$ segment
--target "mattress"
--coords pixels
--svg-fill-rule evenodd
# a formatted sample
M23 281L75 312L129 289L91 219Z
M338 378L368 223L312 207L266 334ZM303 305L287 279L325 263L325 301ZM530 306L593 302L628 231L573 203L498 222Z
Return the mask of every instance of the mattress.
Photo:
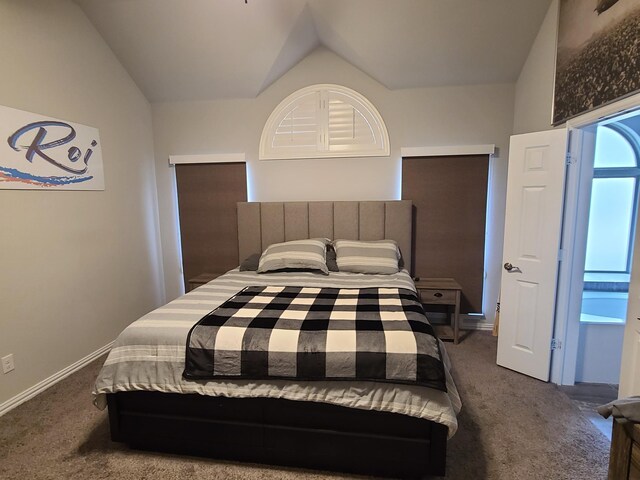
M390 275L378 275L332 272L328 275L305 272L288 272L260 274L235 269L151 312L131 324L118 336L97 378L93 392L95 405L102 410L106 407L106 394L127 391L148 391L242 398L264 397L327 403L352 408L390 412L425 419L447 425L449 438L457 431L456 414L460 411L461 401L449 369L450 365L443 344L441 349L445 366L447 392L416 385L403 385L372 381L217 380L196 381L183 378L186 339L191 328L203 317L247 286L284 286L358 288L374 287L416 289L406 270Z

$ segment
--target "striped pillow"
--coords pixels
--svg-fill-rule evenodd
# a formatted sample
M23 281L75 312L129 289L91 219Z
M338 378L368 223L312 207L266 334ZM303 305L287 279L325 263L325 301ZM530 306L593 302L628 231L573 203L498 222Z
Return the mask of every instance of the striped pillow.
M326 262L326 246L329 241L328 239L316 238L317 239L298 240L274 244L270 245L261 255L257 272L262 273L285 269L303 269L318 270L325 274L329 274Z
M335 240L334 245L336 253L338 267L340 271L371 274L393 274L399 271L398 261L400 257L397 245L394 240L363 241L341 240Z

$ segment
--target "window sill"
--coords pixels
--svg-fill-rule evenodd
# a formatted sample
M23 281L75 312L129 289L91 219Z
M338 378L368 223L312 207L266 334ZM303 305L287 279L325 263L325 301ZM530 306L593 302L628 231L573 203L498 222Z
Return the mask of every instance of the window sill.
M624 326L627 320L618 318L593 315L583 313L580 317L580 324L599 325L617 325Z

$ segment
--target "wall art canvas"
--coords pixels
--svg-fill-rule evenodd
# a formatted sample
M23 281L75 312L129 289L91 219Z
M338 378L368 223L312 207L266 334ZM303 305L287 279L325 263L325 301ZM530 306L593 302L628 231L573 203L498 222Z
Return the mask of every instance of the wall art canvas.
M104 190L104 176L99 132L96 128L15 109L10 107L0 106L0 189L74 190Z
M553 124L556 125L585 112L619 99L640 90L640 0L560 0L560 4L555 82Z

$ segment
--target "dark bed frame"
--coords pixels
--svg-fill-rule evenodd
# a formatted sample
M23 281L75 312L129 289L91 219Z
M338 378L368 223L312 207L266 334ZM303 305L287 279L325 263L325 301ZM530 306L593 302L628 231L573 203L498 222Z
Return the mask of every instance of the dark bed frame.
M224 459L391 477L420 478L428 475L445 476L447 427L430 421L393 413L356 409L320 403L267 398L240 398L212 397L195 394L179 394L155 392L121 392L107 395L112 440L125 443L133 448L203 456Z
M343 407L321 403L268 398L250 398L246 399L154 392L119 392L107 395L112 439L135 448L191 454L260 463L407 478L420 478L428 475L444 476L448 427L437 423L400 414ZM264 250L268 245L290 239L321 237L371 240L391 238L397 241L407 265L411 265L412 225L412 201L346 202L296 202L274 203L241 202L237 205L239 259Z

